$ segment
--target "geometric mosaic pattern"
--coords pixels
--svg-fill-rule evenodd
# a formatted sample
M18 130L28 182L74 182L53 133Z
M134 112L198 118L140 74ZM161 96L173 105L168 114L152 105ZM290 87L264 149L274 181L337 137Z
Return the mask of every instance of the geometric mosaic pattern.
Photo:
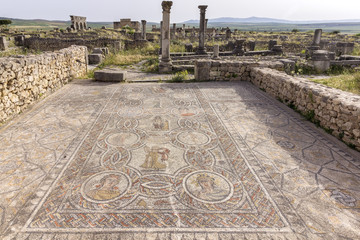
M261 239L281 237L291 239L301 238L308 239L355 236L356 230L345 234L326 232L326 221L334 225L341 216L334 213L339 209L354 210L359 209L359 162L320 135L310 126L286 111L279 105L249 83L147 84L132 84L108 86L97 92L107 98L101 102L95 96L87 95L86 104L93 98L92 111L86 112L84 127L73 134L65 148L57 154L56 161L43 178L32 198L23 205L25 215L18 215L12 223L15 238L44 239L48 236L85 236L89 234L103 234L98 239L113 238L115 233L128 239L173 239L175 235L180 239L236 239L257 237ZM327 203L325 209L312 207L318 203L312 199L321 199ZM60 133L49 135L44 142L57 139ZM355 218L349 226L359 226L359 219ZM342 182L337 180L339 175L348 177ZM331 216L323 221L322 216ZM303 205L307 200L311 205ZM80 94L77 101L82 102Z
M154 87L147 89L128 86L113 97L120 96L116 104L107 106L81 145L75 155L33 215L28 223L27 229L65 229L78 231L83 228L102 231L106 229L127 230L132 229L151 228L162 231L188 230L195 231L243 231L247 230L282 231L290 231L289 224L255 174L238 147L200 90L196 89Z

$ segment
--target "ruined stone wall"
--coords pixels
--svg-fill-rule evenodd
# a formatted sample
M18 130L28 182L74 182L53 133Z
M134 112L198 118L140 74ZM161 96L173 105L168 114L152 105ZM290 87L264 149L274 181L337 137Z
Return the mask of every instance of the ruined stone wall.
M195 80L205 81L209 80L216 81L236 81L240 80L245 81L250 81L250 73L253 67L265 67L274 68L280 70L284 70L284 64L278 61L264 61L260 62L250 61L228 61L206 60L197 60L195 63Z
M24 42L24 46L29 49L44 51L54 51L69 47L73 45L86 46L89 50L89 51L97 47L108 47L114 45L116 41L120 41L116 39L102 38L88 40L82 39L72 39L50 38L41 38L34 37L30 38L26 38Z
M335 136L360 150L360 96L321 85L302 78L296 78L275 70L267 68L253 68L250 74L251 78L251 82L271 95L289 105L293 106L303 114L309 117L312 121L317 122L324 128L327 129Z
M73 46L56 52L25 56L14 58L0 58L0 122L4 122L25 109L40 97L53 91L67 83L72 79L84 75L87 71L87 48L82 46Z

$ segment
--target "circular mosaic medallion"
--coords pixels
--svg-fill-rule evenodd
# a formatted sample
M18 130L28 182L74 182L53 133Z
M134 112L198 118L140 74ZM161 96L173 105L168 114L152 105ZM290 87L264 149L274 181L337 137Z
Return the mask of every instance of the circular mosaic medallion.
M185 154L185 158L188 164L189 164L195 167L212 166L213 166L215 162L215 158L214 157L209 151L202 149L198 149L194 150L192 148L191 150L187 150Z
M129 147L134 144L139 140L139 136L132 132L118 132L120 133L115 133L110 135L106 138L106 142L111 145L117 147Z
M223 176L219 174L213 172L205 171L198 171L193 173L186 176L183 180L183 187L187 194L193 198L199 201L206 203L221 203L229 200L232 195L234 190L232 184Z
M99 140L97 144L102 148L107 148L111 147L120 148L118 147L124 148L130 150L136 149L144 145L144 142L147 137L146 132L142 130L138 129L125 129L115 132L111 131L104 133L101 137L100 135Z
M221 168L214 168L206 170L200 170L197 168L185 168L176 175L175 182L176 193L177 199L185 205L192 208L197 209L215 211L225 211L234 209L241 205L245 200L241 183L229 172Z
M82 183L75 186L72 190L70 200L73 205L80 209L85 209L101 211L108 209L120 209L129 204L136 198L139 190L140 182L138 172L130 168L123 168L116 171L107 171L94 174L90 173L82 175Z
M82 196L86 199L93 202L104 203L114 201L116 200L125 194L131 186L131 181L129 177L123 173L113 171L115 172L103 172L95 175L86 180L83 184L81 190Z
M178 128L169 133L170 138L173 145L180 148L187 149L201 148L206 150L211 149L217 146L218 142L217 137L213 132L203 129L200 128L197 130L186 128Z
M189 145L202 145L207 143L210 141L210 137L201 132L193 131L188 131L186 132L182 132L177 135L177 139L182 143Z

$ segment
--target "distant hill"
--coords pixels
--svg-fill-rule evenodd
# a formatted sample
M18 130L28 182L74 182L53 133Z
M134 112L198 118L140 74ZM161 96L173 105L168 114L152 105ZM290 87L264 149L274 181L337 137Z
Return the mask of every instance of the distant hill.
M297 21L285 20L281 19L269 18L255 17L243 18L239 18L223 17L221 18L210 19L209 18L208 23L275 23L296 24L305 24L326 23L336 23L355 22L360 23L360 19L337 20L317 20ZM199 23L199 20L189 20L183 23L187 23L192 24Z
M251 17L249 18L235 18L225 17L223 18L209 19L208 27L223 28L228 27L231 29L237 29L243 31L267 31L271 32L292 31L292 29L297 29L301 31L311 31L320 28L328 32L335 31L339 31L342 33L360 33L360 19L349 20L323 21L292 21L270 18ZM32 20L19 19L15 19L0 17L0 19L9 19L13 21L13 24L9 25L13 28L35 30L39 29L44 30L49 30L56 28L65 29L71 25L70 21L34 19ZM88 22L88 26L94 29L100 28L104 26L108 28L113 28L113 22ZM183 22L190 27L199 25L199 20L188 20L190 21ZM151 22L147 22L147 29L150 30L152 25L156 25L159 26L159 23Z
M28 19L19 19L0 17L0 19L9 19L13 22L10 26L15 28L26 29L40 29L47 30L55 28L65 29L71 25L71 21L52 20L36 19L26 20ZM87 22L88 26L94 29L103 27L104 26L108 28L112 28L113 26L113 22ZM154 25L157 23L148 22L147 25L149 26Z

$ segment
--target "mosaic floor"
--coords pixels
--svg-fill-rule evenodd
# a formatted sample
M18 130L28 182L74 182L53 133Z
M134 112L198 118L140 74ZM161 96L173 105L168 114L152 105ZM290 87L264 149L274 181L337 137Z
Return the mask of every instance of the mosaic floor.
M360 239L360 155L330 137L293 112L247 82L230 83L146 84L106 84L83 80L78 80L64 87L0 130L0 227L2 239L175 239L183 240L208 239Z

